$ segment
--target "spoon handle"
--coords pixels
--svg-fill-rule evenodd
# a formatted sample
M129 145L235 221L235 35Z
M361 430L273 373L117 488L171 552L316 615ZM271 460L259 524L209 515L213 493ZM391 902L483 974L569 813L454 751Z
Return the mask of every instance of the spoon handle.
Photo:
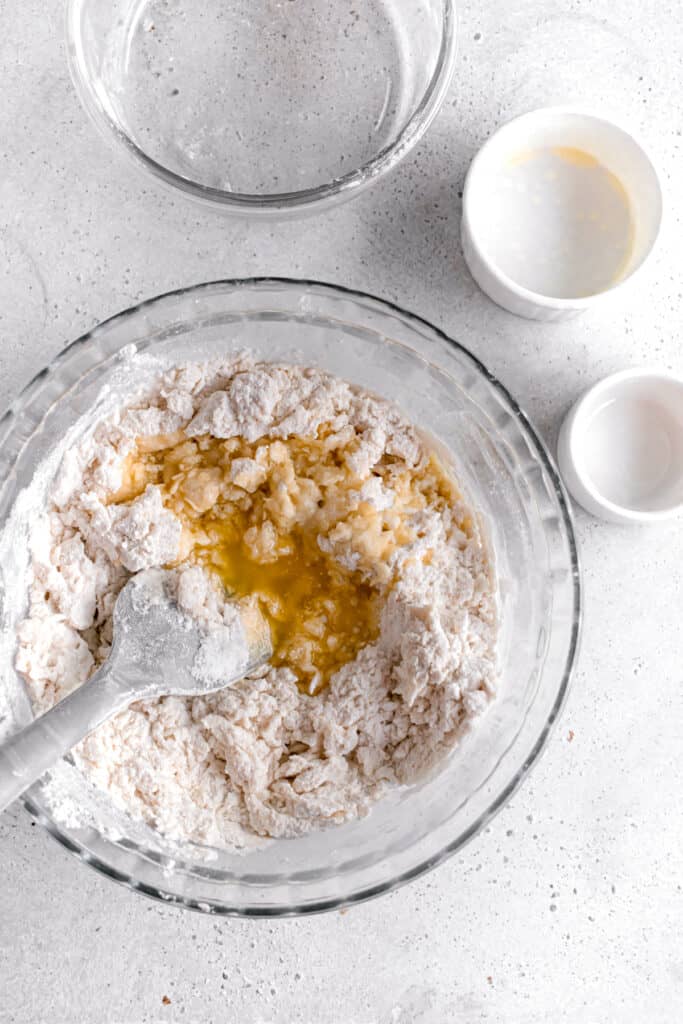
M0 746L0 813L16 799L93 729L130 701L130 696L124 698L109 668L109 663L105 663L89 680Z

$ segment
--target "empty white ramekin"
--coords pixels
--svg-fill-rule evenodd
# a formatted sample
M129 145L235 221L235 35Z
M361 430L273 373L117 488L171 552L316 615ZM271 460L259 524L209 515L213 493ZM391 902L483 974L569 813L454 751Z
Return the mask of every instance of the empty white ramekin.
M655 370L631 369L607 377L588 390L574 406L563 423L558 442L558 462L565 484L573 496L587 511L600 518L619 523L655 523L683 511L683 378Z
M463 197L462 241L465 259L476 282L493 301L516 315L539 320L557 320L571 317L588 308L632 276L650 254L659 231L662 212L661 189L656 171L642 148L630 134L605 119L567 107L537 109L506 124L489 139L475 157L468 172ZM596 240L604 244L606 227L595 194L585 196L585 206L578 191L590 180L579 168L592 167L613 185L615 203L621 195L629 238L623 240L623 254L616 255L614 273L593 292L572 293L572 283L581 276L584 260L594 259L596 247L576 238L581 232L589 237L594 227ZM552 179L556 172L538 155L567 153L576 179L554 197ZM567 277L558 294L548 294L529 285L542 260L552 260L556 278ZM549 230L556 243L547 254Z

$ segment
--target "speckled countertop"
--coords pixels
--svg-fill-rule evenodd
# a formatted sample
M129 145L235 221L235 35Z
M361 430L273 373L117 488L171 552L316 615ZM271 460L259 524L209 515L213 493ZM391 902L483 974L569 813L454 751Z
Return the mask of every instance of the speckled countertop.
M350 205L302 223L258 224L230 220L158 190L102 145L78 105L67 74L62 43L62 4L30 1L0 7L3 127L0 190L0 403L4 406L40 365L89 326L140 299L178 286L225 276L275 274L316 277L375 292L424 315L469 347L506 383L553 446L561 416L582 389L608 371L642 363L683 371L683 200L683 8L649 0L520 0L512 5L467 0L460 5L460 54L456 80L444 110L422 144L394 176ZM114 886L72 859L16 808L0 818L0 1023L5 1024L141 1024L147 1022L270 1024L562 1024L666 1024L680 1018L683 995L683 822L683 674L681 613L683 538L680 522L644 530L611 527L577 513L584 570L586 617L582 651L569 703L541 761L511 803L460 856L400 892L342 914L280 923L217 921L160 906ZM555 327L520 321L500 311L479 293L464 268L459 242L460 193L467 164L477 147L497 124L536 105L575 101L589 104L637 130L661 172L666 195L666 223L657 254L632 286L586 318Z

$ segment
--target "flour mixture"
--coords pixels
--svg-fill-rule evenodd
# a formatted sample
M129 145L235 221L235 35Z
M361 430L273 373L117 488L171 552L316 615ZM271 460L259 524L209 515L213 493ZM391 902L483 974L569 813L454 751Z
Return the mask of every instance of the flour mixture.
M270 667L210 696L139 702L92 733L74 752L79 768L123 810L174 838L227 847L248 845L257 837L292 837L363 815L390 786L412 784L441 759L490 702L495 686L496 603L493 570L472 511L465 505L447 468L415 428L390 404L318 370L254 362L247 353L227 363L185 365L159 376L157 384L67 453L51 486L47 507L33 526L31 604L19 633L17 660L38 713L85 681L110 650L114 600L130 574L156 565L175 569L179 604L209 623L225 598L259 604L270 624L275 653Z

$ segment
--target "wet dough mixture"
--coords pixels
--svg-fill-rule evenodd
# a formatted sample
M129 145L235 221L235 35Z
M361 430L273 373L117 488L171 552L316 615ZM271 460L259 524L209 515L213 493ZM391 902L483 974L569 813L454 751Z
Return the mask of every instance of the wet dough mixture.
M261 837L291 837L365 814L390 785L413 783L445 755L488 705L495 688L496 601L492 568L474 519L450 474L418 432L393 406L319 370L259 363L244 354L225 364L193 364L165 372L153 389L97 429L66 455L52 485L49 508L33 530L31 607L19 631L18 662L38 711L47 708L84 680L109 653L114 598L131 573L156 565L176 568L179 603L190 613L218 623L223 599L258 601L271 626L275 652L269 668L211 696L140 701L93 732L74 753L81 769L123 809L171 837L230 847Z

